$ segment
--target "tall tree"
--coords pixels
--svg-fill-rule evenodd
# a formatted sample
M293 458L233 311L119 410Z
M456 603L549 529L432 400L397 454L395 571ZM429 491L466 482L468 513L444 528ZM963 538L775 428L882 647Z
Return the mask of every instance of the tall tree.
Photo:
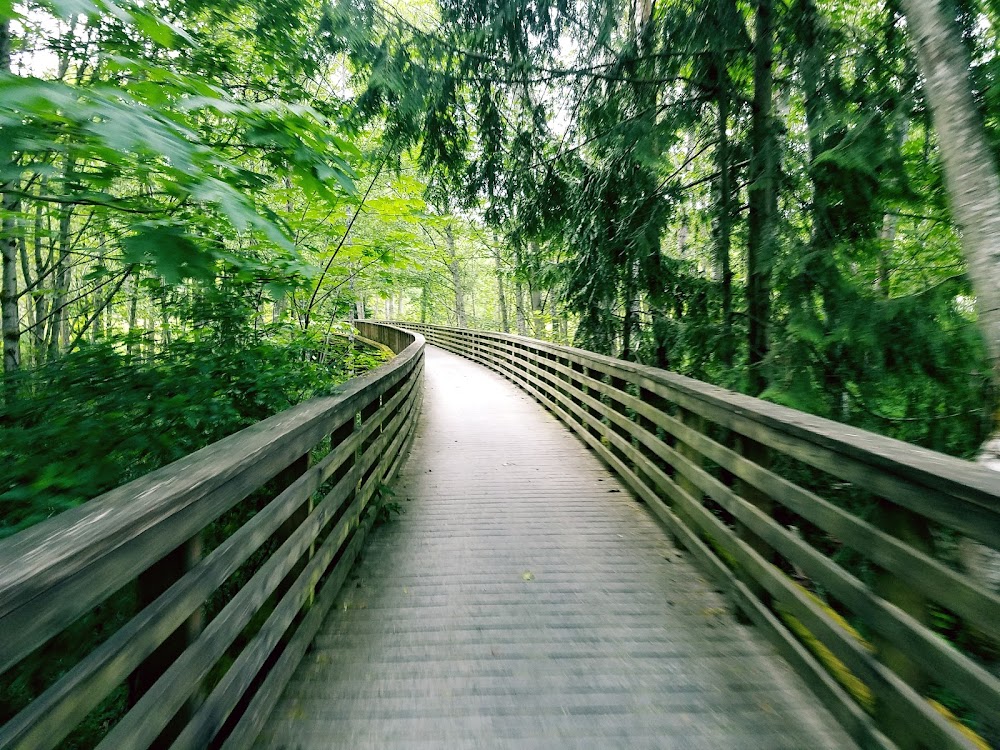
M902 0L910 32L910 40L925 79L925 89L938 137L952 213L961 232L963 248L977 301L978 320L991 364L994 387L1000 388L1000 229L1000 178L994 153L990 147L979 110L973 97L969 74L969 58L953 16L946 11L951 6L940 0ZM1000 552L965 538L962 545L966 564L978 577L994 587L1000 587ZM980 447L978 461L1000 472L1000 414L995 414L992 437Z
M19 369L21 360L20 343L20 326L18 297L17 258L20 243L17 216L20 209L20 199L17 193L18 189L17 172L15 164L17 157L13 150L5 147L0 153L0 239L0 257L2 261L2 287L0 291L0 314L3 345L3 371L8 374ZM0 19L0 75L11 75L13 37L9 20Z
M982 118L973 96L970 82L968 53L962 42L954 17L946 9L954 7L942 0L902 0L910 33L910 39L925 80L925 89L937 132L952 213L962 235L962 243L976 295L979 322L993 369L994 382L1000 387L1000 222L1000 175L983 126Z
M771 274L776 248L777 198L779 161L777 136L773 111L773 74L775 33L774 0L757 0L755 7L755 23L751 150L747 259L748 371L748 391L755 396L766 390L768 379L764 368L769 346L769 329L771 325Z

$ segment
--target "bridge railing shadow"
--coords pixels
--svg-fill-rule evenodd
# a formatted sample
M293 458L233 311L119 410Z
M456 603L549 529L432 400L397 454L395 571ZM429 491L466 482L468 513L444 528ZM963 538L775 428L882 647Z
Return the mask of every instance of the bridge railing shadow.
M422 384L424 337L385 326L358 322L360 333L391 348L398 355L380 368L348 382L337 395L303 403L80 506L0 542L0 672L9 678L25 660L60 660L51 644L86 621L110 625L108 635L78 663L51 665L58 677L0 728L0 748L50 748L60 746L76 726L118 699L123 701L99 748L244 748L251 744L327 613L377 515L379 495L398 468L417 418Z
M763 631L862 747L937 748L987 747L981 735L996 737L1000 731L1000 684L996 670L1000 648L1000 596L963 572L954 552L958 538L967 537L993 548L1000 548L1000 475L977 465L716 387L662 370L520 336L408 323L393 324L425 335L428 342L487 366L517 384L558 417L620 475L729 596L736 609Z

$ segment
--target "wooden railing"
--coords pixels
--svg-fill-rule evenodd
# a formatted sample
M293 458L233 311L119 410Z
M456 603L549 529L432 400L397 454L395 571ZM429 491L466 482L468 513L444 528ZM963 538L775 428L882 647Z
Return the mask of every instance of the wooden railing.
M99 748L246 748L252 743L332 603L378 512L373 499L398 467L416 419L422 380L424 338L387 326L361 322L360 333L398 352L391 362L344 385L339 394L303 403L0 543L0 670L9 681L27 663L60 658L45 649L83 617L111 631L78 663L60 666L61 675L0 729L0 748L55 748L82 722L115 698L128 709L103 713L114 718Z
M731 598L736 608L764 631L862 747L969 748L985 746L935 699L949 695L982 734L1000 731L1000 681L976 656L1000 649L1000 597L962 573L944 553L961 535L1000 548L1000 475L976 465L656 369L524 337L397 322L432 343L490 367L518 385L565 422L622 477ZM943 637L933 620L951 622L952 638Z

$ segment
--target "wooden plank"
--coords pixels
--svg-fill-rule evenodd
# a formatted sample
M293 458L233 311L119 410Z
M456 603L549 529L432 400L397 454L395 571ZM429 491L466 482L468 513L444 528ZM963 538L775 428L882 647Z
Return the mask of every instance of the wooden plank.
M368 449L360 462L324 497L307 520L298 528L289 537L205 629L201 636L106 736L99 747L117 750L121 748L144 748L153 742L166 724L187 698L195 683L203 679L212 666L231 644L315 539L318 533L338 511L357 483L378 459L391 433L385 432ZM343 534L343 525L351 520L345 516L334 530ZM379 423L374 419L372 427Z
M1000 681L904 611L878 597L853 576L793 533L776 523L765 513L681 456L677 456L677 468L693 483L732 514L757 536L827 589L872 628L886 637L911 659L925 668L939 682L961 696L987 719L1000 720Z
M22 746L53 747L91 710L118 685L276 530L309 495L324 483L378 425L374 423L353 434L299 478L188 574L72 669L17 716L0 729L0 748ZM423 366L419 363L406 387L383 406L384 413L392 413L402 401L410 396Z
M587 410L599 404L599 413L612 414L611 421L620 428L641 430L646 433L640 440L645 446L655 441L664 449L659 452L683 467L685 476L699 478L698 486L719 502L721 498L729 502L728 511L739 510L740 521L753 521L755 532L764 532L771 543L783 545L782 552L791 554L800 565L808 558L809 572L830 585L832 581L848 586L856 597L848 604L863 607L866 617L876 619L880 630L890 630L896 640L911 641L910 649L918 654L923 663L936 669L935 675L949 682L986 715L990 715L1000 702L995 679L970 661L939 641L928 631L876 597L858 582L813 549L770 520L766 515L647 431L634 425L615 409L610 409L579 390L570 395L565 388L565 380L555 384L551 370L580 382L582 373L561 363L534 366L513 353L514 346L506 346L510 350L508 362L499 361L503 353L496 352L487 364L505 374L554 411L621 472L626 472L643 484L627 466L582 427L581 421L591 429L598 429L599 422L588 415ZM914 715L921 732L930 732L948 746L963 747L968 743L900 680L876 663L867 654L854 651L848 637L832 623L817 623L816 618L826 617L816 609L800 614L835 642L827 644L852 666L864 672L876 686L876 691L882 699ZM702 440L720 449L715 451L744 473L758 480L785 482L766 469L701 436ZM936 571L933 585L941 589L945 579L958 577L925 555L912 550L897 540L889 554L901 554L903 558L894 565L901 566L910 558L916 558L923 566ZM599 425L604 439L635 463L644 472L652 468L651 476L656 477L656 467L615 430ZM823 501L822 511L827 518L865 533L872 533L846 513ZM964 608L974 610L983 606L976 591L965 584L958 589L970 603ZM788 483L783 483L792 488L798 502L806 501L808 493ZM626 405L635 398L619 391L613 398ZM708 513L688 496L684 505ZM783 590L782 600L796 599L795 590ZM795 600L792 607L809 609L809 603ZM673 485L671 479L660 471L659 479ZM895 490L899 492L899 483L895 477L891 481ZM714 532L731 534L724 526ZM676 495L688 495L674 485ZM844 591L836 590L835 594L843 600ZM516 358L523 361L515 365L511 362ZM688 434L698 435L697 431L687 430ZM876 536L887 536L875 529ZM733 539L726 539L726 544L734 544ZM944 597L957 598L945 592Z
M408 511L374 533L365 556L257 742L263 748L512 746L738 746L750 737L763 747L847 748L853 745L757 633L736 624L723 608L723 599L678 555L660 527L593 455L509 384L470 363L429 348L424 406L413 451L394 490Z
M722 389L672 373L576 349L539 342L531 342L539 350L558 352L569 360L634 383L720 424L841 478L867 488L902 505L994 547L1000 549L1000 475L978 465L875 434ZM496 340L511 343L531 340L509 335L487 334Z
M324 474L354 451L356 438L340 446L286 489L153 603L139 613L15 717L0 729L0 748L19 747L47 748L56 747L65 735L113 690L171 633L193 612L270 537L301 503L325 481Z
M657 494L651 490L632 470L600 441L576 424L567 413L557 407L556 412L564 422L578 432L631 487L653 510L670 513ZM855 706L852 710L843 693L839 690L838 714L849 721L848 725L866 747L891 747L892 743L885 739L871 724ZM605 439L611 442L618 442L618 447L624 451L631 448L604 424L588 415L587 420L594 427L600 429ZM917 710L922 711L925 719L939 722L938 729L947 733L950 729L939 716L933 716L921 702ZM827 674L826 679L809 686L824 697L829 698L831 680ZM755 605L749 609L760 619L760 614L766 611L744 585L742 593ZM534 377L528 376L521 386L527 390L537 392L534 386L542 386L541 381ZM685 524L674 517L671 526L683 536L690 536ZM657 467L647 464L644 468L654 475L658 474L661 481L674 485ZM793 637L771 616L771 622L784 633L782 640L787 648ZM696 507L703 513L708 513L688 497L689 505L685 504L686 510ZM645 460L637 451L634 457L637 461ZM802 650L800 646L797 652L801 655ZM678 494L685 494L677 488ZM602 409L608 409L601 403ZM951 729L953 735L958 735Z
M285 687L301 660L330 609L373 524L376 514L373 508L363 519L316 600L276 663L271 669L222 747L225 750L242 750L248 747L259 734ZM395 476L412 442L420 410L422 391L422 378L418 376L411 396L409 414L401 432L406 435L384 479L388 482Z
M1000 605L999 597L936 561L822 499L800 488L685 426L675 419L652 408L628 394L613 390L607 384L558 364L558 370L582 385L599 390L658 424L682 441L689 442L701 453L859 551L940 603L954 610L996 640L1000 637L1000 623L994 615ZM614 420L614 416L598 402L591 401L589 408L597 408L605 416ZM514 352L513 346L505 345L507 352Z
M859 581L799 538L773 521L767 514L729 489L680 452L664 444L645 430L621 418L622 422L631 425L635 434L643 433L643 442L658 447L657 453L678 469L682 476L676 480L670 479L616 432L605 429L603 437L656 481L662 491L672 491L675 481L677 489L693 505L701 507L699 499L692 497L692 488L705 493L745 524L754 534L828 588L837 598L863 618L866 623L898 645L908 657L921 664L940 682L960 695L987 718L1000 719L1000 681L904 612L878 598ZM562 405L585 414L571 399L561 397ZM601 404L610 419L621 416ZM537 387L543 384L536 378L531 378ZM571 426L575 420L567 418L563 420Z
M633 424L633 434L681 472L684 485L677 479L680 490L692 496L692 486L710 496L746 525L757 536L830 590L840 600L874 628L895 643L901 644L904 653L922 665L942 683L964 698L987 718L1000 718L1000 681L967 657L959 652L911 617L875 596L863 584L799 538L771 520L767 514L732 491L680 452L668 446L646 430ZM671 480L615 435L605 433L605 437L633 460L649 476L662 485ZM625 422L618 413L585 396L589 403L610 419Z
M960 748L971 750L974 746L904 682L878 662L849 634L817 607L813 601L777 568L762 559L752 547L738 538L708 511L667 480L663 488L669 491L673 499L682 506L693 522L729 553L752 579L763 586L790 611L853 672L870 688L879 700L888 703L892 709L908 717L911 722L904 726L911 731L912 739L932 742L935 748Z
M704 456L756 488L874 562L900 577L935 601L953 610L996 641L1000 643L1000 625L995 614L1000 608L1000 597L920 551L913 548L845 510L744 458L734 451L688 428L668 415L658 413L644 404L628 401L629 405L695 448ZM649 445L647 437L640 434L640 440Z
M309 612L276 664L271 670L249 704L246 711L222 746L222 750L244 750L250 746L260 733L291 676L298 666L331 607L372 526L376 515L374 511L368 513L351 540L342 558L335 567L332 575L326 582L314 606Z
M368 481L308 566L285 595L261 629L236 660L220 682L171 746L172 750L198 750L207 746L221 728L243 695L250 687L268 658L285 635L287 630L308 599L309 593L329 566L346 540L353 538L361 524L371 498L377 492L383 477L373 473ZM390 455L398 455L413 422L411 409L399 414L388 432L394 436L386 452ZM406 402L411 407L413 400Z
M368 401L407 376L421 355L422 338L398 357L377 370L347 383L339 395L307 402L246 429L163 468L0 542L0 626L8 635L0 644L0 671L5 670L140 573L207 525L311 448Z
M858 744L864 749L895 750L896 746L875 727L871 719L836 682L816 659L758 599L744 583L736 578L733 573L715 554L659 497L650 501L650 508L663 520L666 527L699 562L718 584L724 587L734 606L740 609L760 630L802 677ZM637 476L633 481L640 482Z

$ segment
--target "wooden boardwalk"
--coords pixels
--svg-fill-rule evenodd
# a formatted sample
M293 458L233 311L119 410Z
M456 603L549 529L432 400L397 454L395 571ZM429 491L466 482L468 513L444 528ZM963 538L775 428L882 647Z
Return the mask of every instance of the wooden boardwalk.
M566 428L515 387L483 367L428 346L423 412L413 446L394 491L405 512L375 532L310 652L305 657L258 743L259 748L298 750L342 748L525 748L598 747L792 750L855 747L808 690L755 630L736 623L721 598L678 550L652 516Z

